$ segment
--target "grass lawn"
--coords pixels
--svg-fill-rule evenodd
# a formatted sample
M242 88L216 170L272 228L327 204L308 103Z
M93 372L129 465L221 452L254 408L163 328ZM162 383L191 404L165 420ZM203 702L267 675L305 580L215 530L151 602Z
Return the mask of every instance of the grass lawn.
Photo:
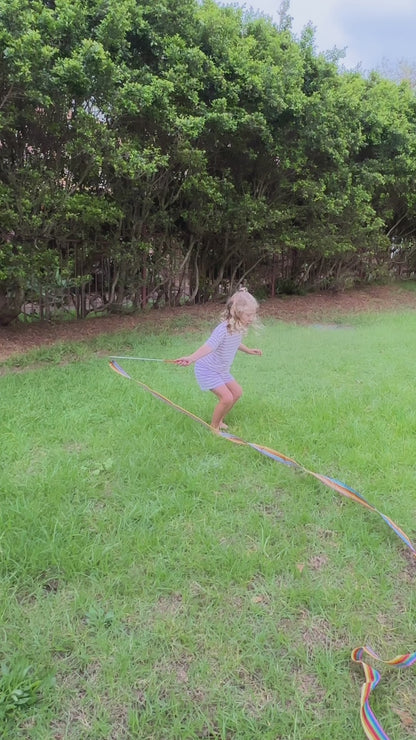
M368 644L384 659L415 650L415 557L378 515L336 494L307 473L293 470L213 434L108 369L108 354L172 358L191 352L205 339L213 324L172 319L167 326L98 337L87 344L63 344L36 351L0 365L1 619L0 738L43 740L359 740L364 737L359 716L360 689L364 679L362 669L351 661L352 648ZM228 418L232 432L246 440L277 449L311 471L331 476L353 487L416 541L415 459L416 455L415 355L416 313L340 317L335 323L301 327L265 318L261 330L248 333L247 344L263 348L262 358L239 353L232 368L245 393ZM372 708L391 740L415 738L415 669L400 670L375 663L383 678L371 698ZM191 369L158 363L120 361L131 375L209 422L214 396L199 391Z

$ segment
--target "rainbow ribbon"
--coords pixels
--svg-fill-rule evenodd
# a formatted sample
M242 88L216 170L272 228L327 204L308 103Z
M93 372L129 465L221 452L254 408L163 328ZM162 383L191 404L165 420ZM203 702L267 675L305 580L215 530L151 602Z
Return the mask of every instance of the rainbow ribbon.
M217 431L209 424L191 412L183 408L142 382L132 378L117 362L112 361L108 364L116 373L134 382L155 397L222 437L236 444L247 446L255 450L261 454L287 466L300 470L314 477L328 487L340 494L362 505L366 508L378 514L399 537L416 557L416 549L406 534L388 517L382 513L370 503L359 493L345 484L335 479L309 470L291 458L279 452L265 446L251 443L225 431ZM380 679L380 674L368 664L361 659L364 652L380 661L380 657L368 647L359 647L352 652L352 660L361 664L364 670L366 681L362 688L360 718L365 733L369 740L390 740L373 713L369 705L369 697L371 692L377 685ZM386 664L401 667L413 665L416 661L416 652L396 657L390 661L381 661Z
M340 494L360 504L379 515L400 538L416 558L416 549L406 534L388 517L382 513L359 493L345 484L335 479L309 470L291 458L279 452L265 446L249 442L225 431L214 430L212 426L191 412L178 405L140 381L133 379L115 360L109 363L111 368L121 376L131 380L155 397L212 431L233 443L250 447L261 454L287 466L300 470L312 476L328 487Z
M365 646L354 649L351 656L353 661L362 665L366 679L361 690L361 699L360 716L362 725L367 738L370 740L389 740L389 738L378 721L370 707L369 702L370 693L376 688L380 680L380 673L362 659L364 653L385 664L397 667L408 667L416 663L416 652L403 655L397 656L391 660L384 661L369 647Z

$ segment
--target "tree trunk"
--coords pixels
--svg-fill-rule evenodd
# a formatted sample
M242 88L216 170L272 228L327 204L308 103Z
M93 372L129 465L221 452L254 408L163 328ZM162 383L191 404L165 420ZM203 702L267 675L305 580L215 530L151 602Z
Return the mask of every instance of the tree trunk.
M6 326L16 320L20 313L24 295L24 291L21 287L17 287L11 292L6 285L0 285L0 326Z

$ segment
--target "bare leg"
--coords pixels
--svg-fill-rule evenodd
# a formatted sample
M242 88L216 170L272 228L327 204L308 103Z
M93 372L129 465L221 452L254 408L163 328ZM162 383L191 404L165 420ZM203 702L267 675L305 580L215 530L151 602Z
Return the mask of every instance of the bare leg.
M242 394L242 387L235 381L230 381L230 382L216 388L212 391L217 397L219 400L214 410L211 425L216 429L220 429L222 424L224 423L224 418L241 396Z

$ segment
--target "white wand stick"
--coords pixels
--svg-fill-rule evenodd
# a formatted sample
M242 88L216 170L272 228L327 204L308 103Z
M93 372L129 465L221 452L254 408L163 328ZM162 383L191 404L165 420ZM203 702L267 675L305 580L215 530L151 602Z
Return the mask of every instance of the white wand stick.
M128 360L143 361L160 362L169 363L173 363L176 361L174 360L165 359L157 358L133 357L129 356L110 356L109 359L117 359Z

